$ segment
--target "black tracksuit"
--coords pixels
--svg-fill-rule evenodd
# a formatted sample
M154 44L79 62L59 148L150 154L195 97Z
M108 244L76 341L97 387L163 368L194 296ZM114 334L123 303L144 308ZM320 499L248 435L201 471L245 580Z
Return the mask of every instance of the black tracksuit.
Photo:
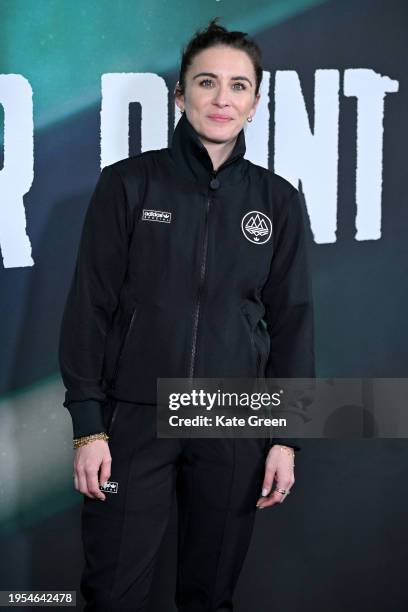
M184 113L174 131L171 148L150 151L119 161L103 169L86 214L75 271L66 304L61 327L59 354L62 377L67 390L64 404L72 416L75 437L104 430L101 407L109 397L124 401L156 405L156 378L211 377L314 377L313 312L305 235L304 212L298 191L285 179L245 159L245 137L242 129L230 157L214 172L209 154ZM300 448L295 440L278 439L295 447Z
M214 172L210 156L184 113L175 128L171 148L149 151L104 167L86 213L77 261L62 320L59 350L61 373L67 390L64 404L72 414L74 437L108 430L112 462L110 481L114 483L104 502L84 496L82 523L86 564L81 583L87 612L147 611L149 591L158 549L167 523L174 491L178 500L178 555L176 601L179 612L232 611L232 594L248 548L265 466L265 457L274 439L168 439L156 437L156 378L314 377L313 312L306 242L304 205L297 190L285 179L245 159L245 137L242 129L228 159ZM296 439L275 439L299 449Z

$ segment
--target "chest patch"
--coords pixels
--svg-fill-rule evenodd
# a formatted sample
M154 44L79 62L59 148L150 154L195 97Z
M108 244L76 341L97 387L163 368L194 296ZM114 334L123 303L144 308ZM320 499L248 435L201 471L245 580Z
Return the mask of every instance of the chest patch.
M269 240L272 234L272 220L265 214L257 210L246 213L243 217L241 223L241 228L244 235L247 240L255 244L264 244Z
M172 213L167 211L163 211L143 209L142 214L142 221L153 221L169 223L171 222L171 217Z

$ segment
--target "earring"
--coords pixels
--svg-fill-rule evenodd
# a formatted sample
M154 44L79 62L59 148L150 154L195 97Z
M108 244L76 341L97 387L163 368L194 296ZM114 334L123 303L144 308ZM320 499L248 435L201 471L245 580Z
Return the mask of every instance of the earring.
M247 120L248 122L252 122L253 118L254 117L249 116L251 117L248 117Z

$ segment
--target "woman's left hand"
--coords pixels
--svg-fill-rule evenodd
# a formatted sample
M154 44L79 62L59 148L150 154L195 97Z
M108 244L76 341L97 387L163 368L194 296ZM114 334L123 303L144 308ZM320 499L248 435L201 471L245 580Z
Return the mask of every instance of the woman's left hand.
M275 444L271 448L266 459L265 466L265 473L262 488L262 495L258 500L256 506L260 509L274 505L276 503L281 503L284 501L295 481L294 472L294 452L292 448L282 445ZM274 480L276 481L276 487L272 493L271 492ZM283 489L287 492L284 494L278 492L278 489Z

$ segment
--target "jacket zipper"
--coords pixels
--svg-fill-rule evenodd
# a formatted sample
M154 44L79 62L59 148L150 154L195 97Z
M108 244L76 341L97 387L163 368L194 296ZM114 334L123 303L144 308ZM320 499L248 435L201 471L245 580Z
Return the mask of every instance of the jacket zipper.
M208 244L208 221L211 199L209 196L207 200L205 223L205 231L203 245L203 251L200 272L200 282L194 316L193 332L190 365L189 374L189 378L193 378L194 374L197 344L198 325L202 293L205 279ZM216 178L216 171L212 171L212 178Z
M193 378L195 365L196 353L196 349L200 308L201 297L205 279L206 265L208 242L208 219L211 200L210 196L207 200L205 227L205 234L203 244L203 252L201 266L200 283L194 315L193 333L191 355L189 373L189 378ZM236 159L241 156L236 154L236 156L224 162L216 171L212 169L211 176L212 179L216 178L218 172L225 167L236 161ZM204 145L200 146L206 151Z
M111 385L111 389L114 389L121 359L124 351L125 346L129 337L130 333L134 320L134 318L138 308L138 306L136 306L133 311L131 319L124 339L122 343L118 357L116 361L115 368L112 378ZM115 415L116 407L115 409L112 420L113 421Z

